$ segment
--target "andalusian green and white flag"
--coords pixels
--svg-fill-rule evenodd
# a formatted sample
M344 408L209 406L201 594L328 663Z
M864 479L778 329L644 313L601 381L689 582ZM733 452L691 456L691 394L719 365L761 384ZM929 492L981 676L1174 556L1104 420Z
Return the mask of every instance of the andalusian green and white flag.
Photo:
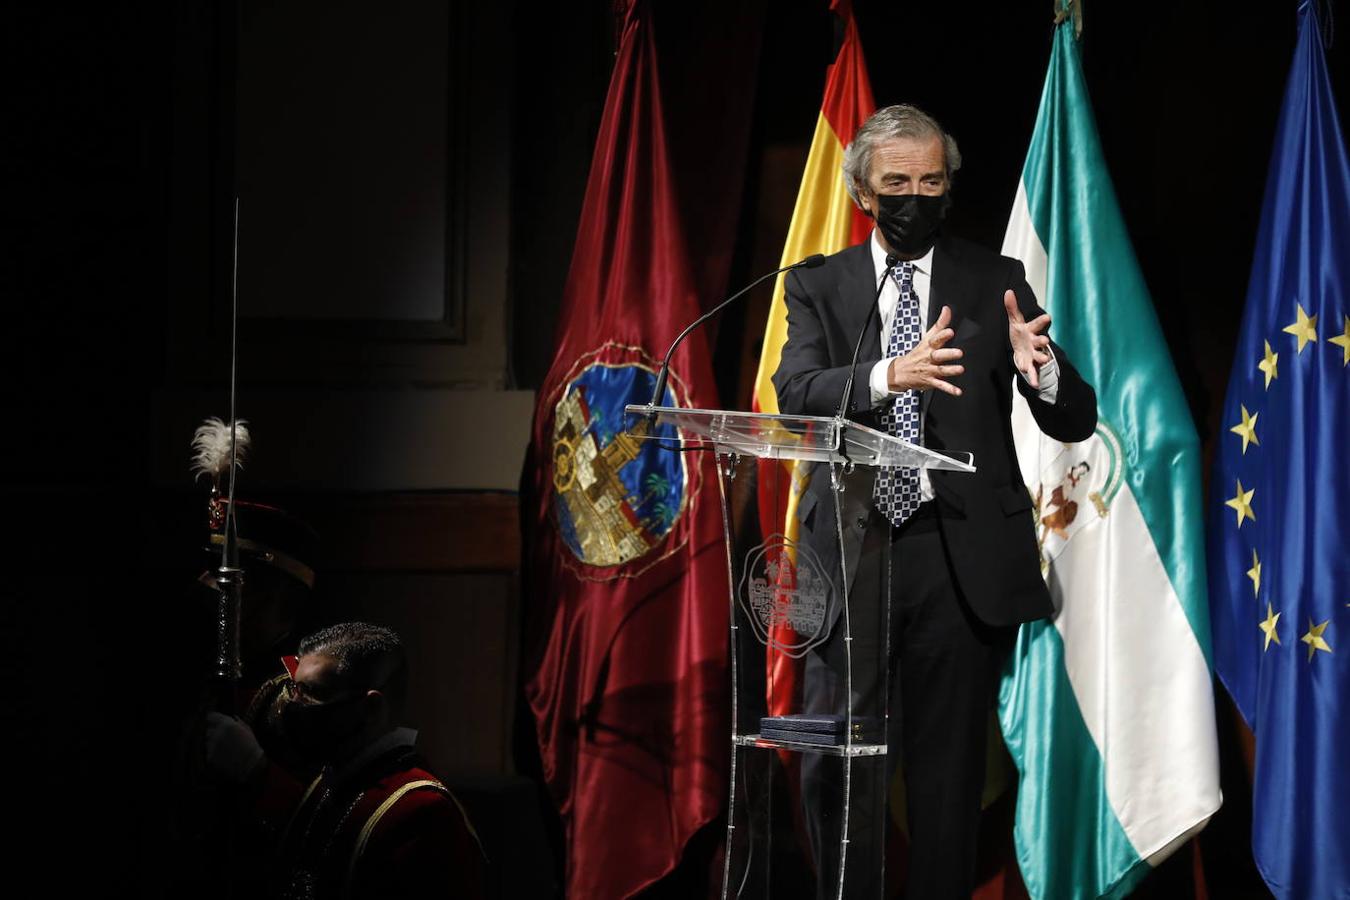
M1205 824L1221 804L1211 676L1199 445L1192 421L1115 199L1087 94L1073 24L1066 20L1057 27L1041 104L1002 251L1024 261L1029 283L1053 321L1050 333L1097 392L1100 424L1091 440L1069 446L1041 435L1019 394L1013 421L1022 473L1035 502L1043 566L1058 611L1054 618L1023 625L1000 694L1000 718L1005 740L1021 774L1014 836L1021 870L1033 898L1124 896L1157 864Z

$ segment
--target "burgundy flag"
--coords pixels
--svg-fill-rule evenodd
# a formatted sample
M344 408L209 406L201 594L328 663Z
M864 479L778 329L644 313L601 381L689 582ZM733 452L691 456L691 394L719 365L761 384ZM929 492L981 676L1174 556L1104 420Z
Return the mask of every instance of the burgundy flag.
M628 898L675 867L690 836L717 815L725 801L728 757L727 574L715 469L709 453L669 451L679 435L665 425L652 430L667 441L641 441L646 427L624 420L623 405L648 401L662 355L679 331L700 313L671 175L650 9L642 0L629 4L599 132L560 315L556 354L539 393L521 501L526 537L526 694L536 725L544 776L561 812L566 840L568 897ZM696 331L675 354L664 404L707 408L717 406L706 334Z

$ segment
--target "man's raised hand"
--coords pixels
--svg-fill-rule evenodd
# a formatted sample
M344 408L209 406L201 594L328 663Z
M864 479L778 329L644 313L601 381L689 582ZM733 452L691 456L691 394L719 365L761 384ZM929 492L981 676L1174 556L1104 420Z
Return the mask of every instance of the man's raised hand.
M1039 367L1049 362L1051 357L1048 351L1050 340L1044 332L1048 329L1051 319L1047 312L1029 322L1025 321L1018 305L1016 294L1011 290L1006 290L1003 299L1009 322L1009 337L1014 364L1034 390L1039 388Z
M949 326L951 315L949 307L943 306L938 319L909 353L892 359L887 371L888 388L892 393L911 389L922 390L936 388L954 396L960 396L963 390L945 380L962 374L965 367L954 362L963 356L963 350L944 346L952 339L954 332Z

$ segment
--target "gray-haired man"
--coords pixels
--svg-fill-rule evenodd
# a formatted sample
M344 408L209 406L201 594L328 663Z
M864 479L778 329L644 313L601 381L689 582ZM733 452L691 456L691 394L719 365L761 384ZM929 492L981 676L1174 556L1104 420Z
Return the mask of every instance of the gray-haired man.
M907 897L968 897L972 888L988 714L994 679L1017 625L1053 612L1041 575L1029 497L1021 481L1009 422L1014 381L1043 432L1062 441L1084 440L1096 425L1095 394L1048 336L1049 317L1037 306L1020 263L942 232L952 179L961 162L955 141L930 116L912 106L890 106L872 115L846 150L844 168L850 195L877 224L869 240L830 257L822 268L794 271L787 278L788 337L773 382L784 414L834 415L849 376L854 342L871 315L849 403L849 417L931 448L974 451L977 474L893 470L841 495L844 561L854 581L851 601L859 610L881 601L882 581L868 561L890 547L891 688L888 743L893 761L903 762L910 848ZM802 503L802 540L837 572L841 553L828 477L813 478ZM833 783L822 776L819 759L805 759L802 788L823 885L831 878ZM809 711L834 711L842 705L842 629L807 659L805 699ZM881 885L855 881L860 870L880 872L880 836L850 850L850 896L877 896ZM878 694L883 686L854 672L855 706Z

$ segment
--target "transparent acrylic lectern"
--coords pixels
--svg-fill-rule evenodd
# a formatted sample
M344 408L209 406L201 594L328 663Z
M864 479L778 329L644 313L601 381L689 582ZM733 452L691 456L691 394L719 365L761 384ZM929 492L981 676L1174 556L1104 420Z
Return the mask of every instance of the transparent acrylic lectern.
M659 424L677 428L683 450L702 448L716 453L730 577L731 758L727 840L722 898L870 898L883 896L886 823L890 605L892 571L887 528L874 528L872 493L879 467L894 466L975 472L971 455L932 451L845 419L629 405L626 409L630 433L643 438Z

